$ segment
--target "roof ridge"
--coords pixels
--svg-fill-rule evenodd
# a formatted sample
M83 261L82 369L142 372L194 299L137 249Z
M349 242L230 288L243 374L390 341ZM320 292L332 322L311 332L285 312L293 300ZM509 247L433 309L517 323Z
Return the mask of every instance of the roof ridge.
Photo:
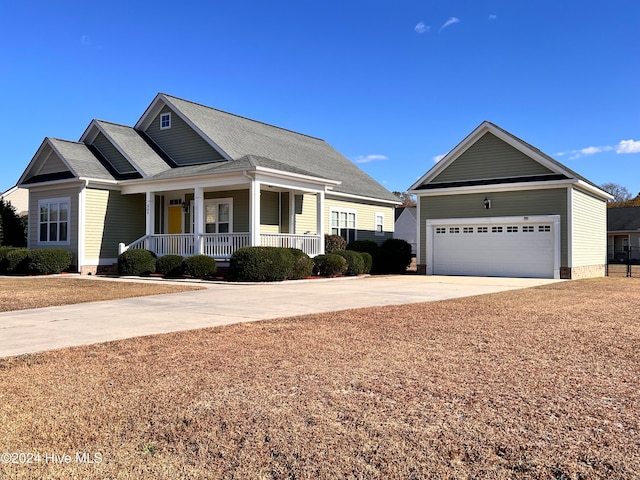
M74 141L66 139L59 138L57 137L52 137L48 136L44 138L51 140L55 140L69 143L86 146L86 144L84 142Z
M99 119L92 119L96 122L104 123L121 127L123 127L135 130L133 126L132 128L131 126L118 123L110 121Z
M161 93L161 95L172 98L208 109L245 120L264 125L273 128L309 138L320 141L325 142L323 138L316 137L289 129L281 127L258 120L257 120L230 112L212 107L196 102L171 95L165 93Z

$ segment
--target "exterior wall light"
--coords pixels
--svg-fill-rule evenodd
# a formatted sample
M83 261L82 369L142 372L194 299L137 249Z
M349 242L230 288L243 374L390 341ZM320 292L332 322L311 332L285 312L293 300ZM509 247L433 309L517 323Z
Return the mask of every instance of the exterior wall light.
M486 209L490 209L491 207L491 200L485 197L484 202L484 208Z

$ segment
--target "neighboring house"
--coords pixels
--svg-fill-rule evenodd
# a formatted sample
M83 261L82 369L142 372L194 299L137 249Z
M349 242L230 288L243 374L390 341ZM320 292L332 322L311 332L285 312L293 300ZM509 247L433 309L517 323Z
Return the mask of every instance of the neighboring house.
M11 205L15 208L16 212L19 216L23 216L28 214L29 200L29 190L24 188L20 188L15 186L3 193L0 193L0 199L7 203L11 203Z
M395 238L404 240L411 245L412 253L415 256L417 249L417 230L416 226L417 220L417 207L413 206L407 207L398 207L395 211L395 228L393 236Z
M418 195L418 269L428 274L562 278L604 276L606 259L606 201L612 197L594 184L534 147L486 120L453 149L410 188L410 193Z
M611 262L626 262L630 259L635 262L640 261L640 206L631 206L627 207L607 208L607 248L608 260Z
M323 140L266 124L164 94L158 94L133 128L98 120L91 122L78 142L46 137L17 184L30 190L29 248L62 247L70 250L80 273L93 273L101 266L115 264L119 253L129 248L146 248L158 254L205 254L225 262L237 248L252 245L298 247L313 256L324 252L324 233L343 235L348 241L370 239L379 242L392 237L396 197Z

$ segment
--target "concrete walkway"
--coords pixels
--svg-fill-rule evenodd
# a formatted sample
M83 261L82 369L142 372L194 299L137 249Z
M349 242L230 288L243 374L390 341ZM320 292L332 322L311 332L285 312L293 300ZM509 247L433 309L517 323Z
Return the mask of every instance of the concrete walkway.
M364 277L326 280L322 279L263 284L201 283L207 289L198 291L74 305L0 313L0 357L9 356L147 335L298 315L365 307L426 302L537 286L559 281L542 279L424 276L404 276ZM92 281L131 281L125 280L101 279L97 277L77 277Z

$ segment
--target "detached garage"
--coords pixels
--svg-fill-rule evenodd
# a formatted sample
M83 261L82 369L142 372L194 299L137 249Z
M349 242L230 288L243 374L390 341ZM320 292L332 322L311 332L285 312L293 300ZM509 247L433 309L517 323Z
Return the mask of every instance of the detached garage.
M604 275L606 259L606 201L611 196L592 183L545 154L490 122L484 122L411 187L410 191L418 196L418 266L425 274L554 278L580 278Z

